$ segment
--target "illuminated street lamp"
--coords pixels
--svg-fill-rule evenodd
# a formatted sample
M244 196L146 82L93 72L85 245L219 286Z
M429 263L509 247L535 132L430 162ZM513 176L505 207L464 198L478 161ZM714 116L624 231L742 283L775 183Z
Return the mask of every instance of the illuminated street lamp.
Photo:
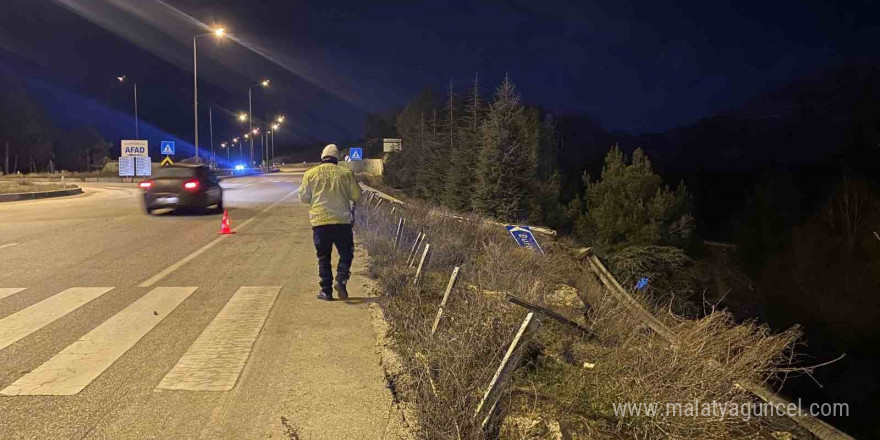
M137 88L137 83L134 81L132 81L133 85L134 99L134 114L135 120L136 134L135 139L139 139L138 111ZM127 79L126 74L121 76L117 78L120 83L124 83Z
M250 123L250 130L253 131L252 100L252 88L257 86L261 86L266 89L270 83L270 79L265 79L260 82L256 84L253 84L248 87L248 94L249 106L248 119ZM250 156L251 164L253 164L254 157L253 146L253 140L251 140L250 145Z
M247 114L243 113L242 113L238 115L238 120L242 122L243 122L249 119L248 118Z
M198 120L198 98L197 75L197 39L206 36L212 35L218 38L222 38L225 34L225 28L218 28L207 33L197 35L193 37L193 55L194 77L194 141L196 162L200 161L199 155Z

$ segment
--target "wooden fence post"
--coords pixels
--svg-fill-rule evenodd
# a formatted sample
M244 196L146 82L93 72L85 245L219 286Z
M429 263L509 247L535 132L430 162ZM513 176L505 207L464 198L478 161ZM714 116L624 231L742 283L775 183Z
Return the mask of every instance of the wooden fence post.
M430 244L426 242L425 246L424 251L420 260L416 273L414 281L414 285L417 286L419 282L429 256L430 248Z
M445 291L432 327L431 334L433 336L438 328L444 309L446 305L451 292L454 288L456 284L460 268L456 266L453 271Z
M521 359L521 351L519 348L523 341L529 336L533 334L540 327L540 321L536 319L534 313L530 312L524 320L519 330L504 357L475 413L475 418L482 417L481 427L485 429L488 424L500 398L501 391L515 369Z

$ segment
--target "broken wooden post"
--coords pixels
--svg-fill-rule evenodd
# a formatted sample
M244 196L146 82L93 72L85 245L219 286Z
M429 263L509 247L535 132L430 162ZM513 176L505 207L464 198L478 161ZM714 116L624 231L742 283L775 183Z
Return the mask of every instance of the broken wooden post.
M412 268L415 263L417 253L422 243L426 237L426 233L420 232L414 244L412 249L407 263L409 268Z
M536 319L533 312L529 312L522 324L512 343L510 345L483 398L479 404L475 413L475 418L482 417L481 427L485 429L495 410L501 395L501 391L515 369L521 359L521 354L520 345L540 327L540 321Z
M425 246L424 251L420 260L416 274L414 280L414 285L417 286L419 282L429 256L430 248L430 244L426 242Z
M450 294L456 285L459 272L460 268L456 266L453 271L445 291L432 327L431 333L432 337L435 333L438 327Z
M399 221L395 236L394 245L394 249L398 249L405 222L405 220L402 216Z

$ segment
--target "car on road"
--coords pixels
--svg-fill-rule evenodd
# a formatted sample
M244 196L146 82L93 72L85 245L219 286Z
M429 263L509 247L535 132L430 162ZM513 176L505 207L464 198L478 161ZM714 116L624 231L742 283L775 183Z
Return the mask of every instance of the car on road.
M206 210L213 205L217 211L223 211L223 193L219 179L210 168L204 165L188 165L180 164L160 168L152 179L141 181L138 186L143 190L146 213L151 214L155 209L172 208L189 208Z

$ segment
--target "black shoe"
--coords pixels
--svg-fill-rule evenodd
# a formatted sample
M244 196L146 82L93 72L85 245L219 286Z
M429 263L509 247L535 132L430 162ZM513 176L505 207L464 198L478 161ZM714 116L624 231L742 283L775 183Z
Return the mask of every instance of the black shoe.
M317 299L327 301L331 301L333 300L332 295L324 292L322 292L317 295Z
M343 300L347 300L348 298L348 294L346 284L337 282L335 285L335 288L339 298Z

